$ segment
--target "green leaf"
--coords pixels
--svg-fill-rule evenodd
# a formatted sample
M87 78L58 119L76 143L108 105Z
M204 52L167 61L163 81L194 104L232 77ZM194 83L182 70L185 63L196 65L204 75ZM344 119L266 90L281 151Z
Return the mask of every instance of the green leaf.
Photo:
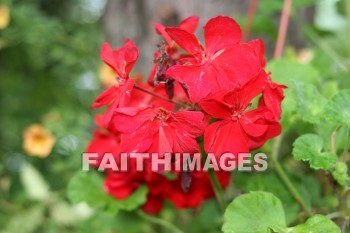
M332 170L332 175L334 178L340 185L344 186L348 178L347 171L348 173L348 168L346 164L347 163L342 162L338 162L335 166L333 172Z
M324 115L327 121L331 123L333 123L337 125L350 125L350 89L348 89L340 92L331 98L331 99L325 106L324 111Z
M290 60L284 59L277 60L273 60L268 63L267 69L273 73L271 75L273 80L279 83L284 84L288 86L292 85L294 81L313 84L317 83L318 79L318 70L311 65L305 64L301 64Z
M109 201L111 197L103 191L103 187L102 185L103 181L101 177L94 173L79 172L72 178L68 185L68 198L74 203L86 202L89 205L93 207L99 207L105 205Z
M266 233L269 229L277 230L286 229L286 223L284 211L280 200L272 194L265 192L258 191L256 192L250 192L249 194L245 194L238 197L227 207L224 216L224 223L222 229L223 233L239 233L243 232L258 233Z
M146 186L141 186L131 195L127 199L121 200L117 200L112 197L105 192L103 188L103 180L101 176L95 172L90 173L84 172L80 172L73 177L70 182L68 186L68 198L74 203L85 202L92 207L106 207L108 212L113 213L118 212L118 210L125 210L130 211L138 207L143 204L146 200L147 191L148 191Z
M37 205L39 206L34 206L15 215L11 218L7 225L2 233L11 233L15 232L20 233L27 233L38 232L37 229L43 224L45 211L44 207Z
M285 214L287 224L295 221L297 217L300 210L299 205L295 201L294 197L290 193L285 187L285 186L281 181L279 177L273 172L268 172L258 173L253 175L240 172L234 173L235 181L235 187L247 193L251 191L263 191L268 192L273 194L280 199L284 207L288 209L288 210ZM301 182L297 181L299 182L295 182L295 185L299 185ZM309 200L305 200L305 202L309 202Z
M324 145L322 139L318 135L312 134L306 134L299 137L293 144L293 155L296 160L309 161L311 168L316 169L323 169L327 170L335 164L337 160L337 156L335 154L328 152L321 152Z
M308 233L312 232L323 233L340 233L341 231L337 225L333 222L324 216L320 215L316 215L309 218L306 222L306 223L299 225L292 229L293 230L288 232L293 233Z
M124 200L118 200L116 204L116 206L120 209L130 211L135 209L140 206L146 202L146 198L148 191L147 187L145 186L141 186L131 195L126 199Z
M28 163L23 165L22 166L20 170L20 179L22 183L29 198L30 198L34 200L45 200L49 198L50 196L50 192L48 184L46 182L38 170Z
M327 102L326 98L320 94L320 93L314 85L306 84L299 82L294 82L293 84L294 97L297 103L297 111L303 120L308 122L311 123L318 123L320 120L319 114L322 113L324 106Z
M267 67L267 71L271 71L271 76L274 81L285 85L288 87L285 91L285 98L282 103L282 123L285 130L293 124L295 120L296 113L298 109L297 103L292 90L293 84L295 82L299 82L307 84L315 84L318 82L318 78L319 74L317 69L316 69L311 65L305 64L301 64L291 60L285 59L274 60L270 61Z

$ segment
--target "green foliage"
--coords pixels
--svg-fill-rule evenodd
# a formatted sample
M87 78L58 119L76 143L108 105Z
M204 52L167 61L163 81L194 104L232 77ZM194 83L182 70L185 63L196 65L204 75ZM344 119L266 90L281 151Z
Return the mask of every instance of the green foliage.
M150 222L137 214L146 199L148 188L143 186L125 200L117 200L104 192L102 175L96 172L78 172L81 164L81 152L84 151L94 129L93 116L89 108L94 98L101 89L97 75L100 62L98 55L104 37L100 17L89 12L88 7L93 1L43 0L4 0L0 3L10 8L10 25L0 31L0 102L2 106L0 113L0 160L0 232L9 233L59 232L66 233L99 232L103 233L120 232L140 233L157 232L172 232L165 227ZM270 59L274 49L278 31L278 23L284 0L266 0L260 2L252 27L251 38L262 37L266 43L267 61L267 70L272 72L271 77L275 81L288 86L282 106L282 133L280 142L268 143L259 151L268 155L268 172L233 172L233 182L225 192L225 201L230 203L225 212L224 219L215 199L204 202L198 209L177 210L167 201L161 213L152 217L172 223L187 232L204 232L217 233L222 231L238 233L267 232L306 233L310 232L339 233L342 226L347 231L346 226L350 213L346 207L349 203L349 167L350 88L349 71L350 49L349 43L350 3L345 0L335 1L293 0L291 26L288 31L285 55L280 59ZM32 123L41 123L55 135L56 143L50 156L44 159L29 157L23 149L22 131ZM272 164L272 154L276 157L287 178L300 197L296 198ZM310 62L300 62L299 48L306 48L313 56ZM305 22L304 15L311 17L310 9L316 12L316 17ZM335 212L334 222L323 216ZM309 217L301 203L313 211ZM167 178L171 180L175 174L168 173ZM240 23L244 22L245 12L243 12Z
M323 107L327 101L325 97L322 96L315 86L299 82L294 82L294 85L291 86L295 100L297 103L297 112L301 118L303 120L310 123L318 123L322 120L319 114L323 111Z
M350 89L346 90L344 90L340 92L334 96L332 98L326 105L324 111L324 116L327 121L333 124L338 125L350 125Z
M324 233L336 233L340 232L339 227L333 222L324 216L320 215L315 215L310 218L304 223L291 228L287 228L285 220L285 213L281 201L271 193L256 191L258 192L253 192L237 197L227 208L224 215L225 221L222 229L224 233L242 233L246 232L253 233L279 232L298 233L307 233L311 232Z
M273 60L268 63L267 70L271 71L273 80L279 83L284 84L288 86L292 86L294 81L298 81L304 83L314 84L317 83L318 74L318 70L314 68L314 67L310 65L302 64L286 59L282 59L278 60Z
M32 233L37 232L37 230L44 220L44 208L41 206L36 206L38 207L33 207L29 209L18 214L11 219L6 226L3 232L6 233L11 233L15 232L24 233Z
M348 168L345 162L339 162L335 165L334 170L332 170L332 174L334 178L339 184L343 186L345 185L347 180L348 180Z
M309 161L311 168L316 169L322 169L326 170L330 168L335 164L337 160L337 156L335 154L328 152L321 152L323 148L323 143L322 139L318 136L313 134L306 134L301 136L294 142L293 147L293 154L295 159L298 160Z
M79 172L72 178L68 186L68 191L67 195L72 202L75 203L85 202L92 207L105 207L109 212L114 213L118 212L120 210L125 210L130 211L135 209L141 205L146 201L147 187L143 186L139 188L130 196L124 200L116 200L105 192L103 188L103 180L101 176L95 172L90 173L84 172Z
M278 198L271 194L265 192L257 191L237 197L227 208L224 215L224 224L222 228L223 232L228 233L250 232L253 233L264 233L269 230L278 231L286 228L286 222L283 208L282 204Z
M24 164L21 169L20 171L20 175L21 181L24 187L29 198L36 200L40 200L44 201L48 199L50 194L48 185L41 175L34 167L29 164Z
M326 217L321 215L315 215L307 220L305 223L297 226L290 231L287 232L294 233L307 233L311 232L324 233L340 233L341 231L337 225Z

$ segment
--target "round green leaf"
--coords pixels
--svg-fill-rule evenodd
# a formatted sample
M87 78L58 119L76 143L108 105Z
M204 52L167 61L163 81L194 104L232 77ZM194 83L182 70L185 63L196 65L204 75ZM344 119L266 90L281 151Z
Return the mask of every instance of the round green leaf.
M294 94L294 98L297 103L297 111L303 120L312 123L318 123L320 120L320 113L322 113L324 106L327 102L326 98L320 94L320 93L314 85L302 83L303 82L294 82L291 87Z
M223 233L242 233L246 232L253 233L265 233L272 229L277 230L285 229L286 225L285 214L280 200L272 194L265 192L257 191L242 195L236 198L226 209L224 216L224 223L222 229Z
M321 152L324 145L322 139L318 135L312 134L306 134L301 136L294 142L293 147L293 155L296 160L309 161L311 168L316 169L323 169L327 170L335 164L337 160L337 156L335 154L328 152Z
M337 225L333 222L324 216L320 215L315 215L310 218L303 224L297 226L290 231L290 233L308 233L312 232L323 233L340 233L341 231Z

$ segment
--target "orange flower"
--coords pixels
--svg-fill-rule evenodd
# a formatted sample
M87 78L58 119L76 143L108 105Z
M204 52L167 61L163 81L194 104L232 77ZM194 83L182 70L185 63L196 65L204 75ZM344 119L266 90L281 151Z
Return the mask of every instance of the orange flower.
M4 29L8 26L10 19L10 12L8 7L4 5L0 5L0 29Z
M33 124L24 130L23 135L24 142L23 143L23 147L26 153L33 156L37 156L42 158L46 157L51 153L53 145L55 144L55 138L51 133L51 132L45 129L42 125L38 124Z
M107 65L106 64L102 64L99 69L99 77L103 86L108 87L109 87L116 83L116 74L114 70Z

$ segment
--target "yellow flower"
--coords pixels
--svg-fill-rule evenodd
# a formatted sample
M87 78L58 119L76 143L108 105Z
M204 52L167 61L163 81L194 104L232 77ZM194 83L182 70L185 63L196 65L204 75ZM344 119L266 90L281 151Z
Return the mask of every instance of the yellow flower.
M0 29L4 29L8 26L10 19L10 12L8 7L4 5L0 5Z
M23 143L23 147L26 153L33 156L37 156L42 158L46 157L50 154L55 143L55 138L51 133L51 132L45 129L42 125L38 124L33 124L24 130L23 135L24 142Z
M116 74L114 70L107 65L106 64L102 64L99 69L99 77L103 86L108 87L112 86L112 85L117 83L116 78Z

